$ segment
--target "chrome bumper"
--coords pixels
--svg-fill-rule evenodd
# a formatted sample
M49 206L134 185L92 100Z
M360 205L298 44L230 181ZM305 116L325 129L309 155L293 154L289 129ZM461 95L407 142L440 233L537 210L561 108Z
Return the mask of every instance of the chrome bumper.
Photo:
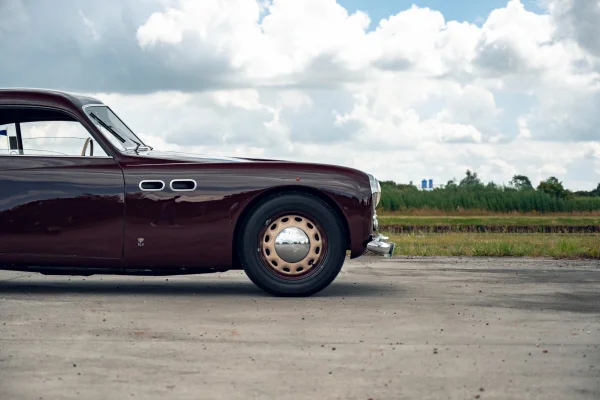
M372 239L367 245L367 250L379 254L383 254L386 258L390 258L393 254L394 249L395 247L395 243L388 242L386 241L390 238L379 234Z

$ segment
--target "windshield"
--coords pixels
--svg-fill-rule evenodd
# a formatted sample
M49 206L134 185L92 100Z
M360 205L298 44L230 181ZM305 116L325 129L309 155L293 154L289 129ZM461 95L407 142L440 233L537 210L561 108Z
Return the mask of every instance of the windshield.
M147 146L129 129L109 107L103 105L86 106L85 111L91 120L111 143L118 149L122 151L137 150L143 148L147 151Z

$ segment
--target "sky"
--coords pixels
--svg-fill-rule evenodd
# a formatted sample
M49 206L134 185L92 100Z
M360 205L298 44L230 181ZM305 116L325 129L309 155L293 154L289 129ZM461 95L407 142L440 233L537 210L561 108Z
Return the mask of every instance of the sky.
M433 9L441 12L444 16L446 20L453 20L461 22L480 23L485 21L490 13L494 10L506 6L508 0L375 0L342 0L337 2L351 13L355 12L360 10L368 14L372 22L371 26L375 28L380 20L396 14L401 10L408 9L414 4L420 7ZM541 13L545 10L541 6L541 2L537 0L522 0L521 3L529 10Z
M0 5L0 87L35 87L65 90L97 97L111 106L145 142L157 149L205 154L283 159L350 166L373 174L380 179L405 183L431 179L437 184L464 177L466 169L475 170L485 182L508 183L515 174L528 175L535 185L552 175L574 190L592 190L600 181L600 27L600 0L488 0L484 1L398 0L107 0L101 2L22 0L1 0Z

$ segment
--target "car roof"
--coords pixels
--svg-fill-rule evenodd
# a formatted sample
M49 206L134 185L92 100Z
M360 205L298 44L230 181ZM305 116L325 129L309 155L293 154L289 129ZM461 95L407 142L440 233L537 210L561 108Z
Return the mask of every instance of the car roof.
M45 104L53 102L64 105L66 101L79 108L89 104L103 104L100 100L87 96L61 91L49 89L19 88L0 88L0 104L12 102L22 103L24 101L33 105L37 102Z

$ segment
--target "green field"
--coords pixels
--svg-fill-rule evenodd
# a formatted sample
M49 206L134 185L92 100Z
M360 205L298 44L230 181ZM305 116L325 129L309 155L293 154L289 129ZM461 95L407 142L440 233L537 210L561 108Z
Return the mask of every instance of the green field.
M452 232L440 234L399 234L387 233L392 241L396 243L395 256L475 256L502 257L515 256L565 258L600 258L600 234L514 234L492 233L456 233Z
M505 215L463 216L430 216L390 214L383 214L378 218L381 225L428 226L451 225L455 225L473 226L477 225L486 226L600 226L600 216L556 215L545 215L541 216L531 215L515 215L511 214Z
M467 171L462 180L454 180L434 190L419 190L414 186L389 181L381 182L382 196L379 206L379 218L380 230L387 233L397 244L395 254L409 256L519 256L565 258L600 258L600 183L595 189L587 191L571 191L565 188L557 178L551 177L535 186L526 176L515 175L509 185L485 184L473 171Z

